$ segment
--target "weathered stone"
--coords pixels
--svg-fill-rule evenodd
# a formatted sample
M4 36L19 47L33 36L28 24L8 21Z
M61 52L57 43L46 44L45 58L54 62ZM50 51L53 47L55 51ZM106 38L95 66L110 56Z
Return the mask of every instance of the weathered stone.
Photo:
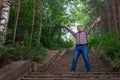
M15 80L28 70L29 70L30 66L30 62L28 61L18 61L14 62L5 66L5 67L0 69L0 80Z
M82 57L82 54L80 57L78 61L77 70L75 73L71 73L70 71L72 59L73 54L73 50L69 50L64 54L62 54L55 59L54 60L44 72L30 72L19 80L120 80L120 72L110 72L110 70L104 61L101 59L99 54L95 51L94 50L90 51L89 50L89 55L91 63L93 70L93 72L89 73L86 72L84 61Z

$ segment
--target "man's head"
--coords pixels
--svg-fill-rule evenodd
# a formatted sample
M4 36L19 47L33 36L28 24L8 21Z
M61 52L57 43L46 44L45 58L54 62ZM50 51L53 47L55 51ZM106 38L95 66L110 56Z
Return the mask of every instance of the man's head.
M83 30L81 25L78 25L77 28L78 33L79 32Z

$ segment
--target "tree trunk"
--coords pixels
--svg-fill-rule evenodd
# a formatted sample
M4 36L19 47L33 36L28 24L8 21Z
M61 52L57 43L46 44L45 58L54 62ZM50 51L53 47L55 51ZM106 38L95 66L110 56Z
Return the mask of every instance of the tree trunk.
M33 14L32 27L31 32L30 45L29 47L31 47L32 40L34 27L35 15L35 9L36 5L35 7L36 3L36 0L34 0L34 5Z
M118 24L119 34L120 36L120 0L118 0Z
M49 24L50 28L49 26L49 32L48 30L49 35L48 38L52 37L51 36L52 26L52 22L51 24L52 20L52 14L51 17L49 19Z
M1 18L0 23L0 46L3 46L6 40L7 27L9 19L10 7L11 0L4 0L3 5L3 7L1 12L1 16L0 20Z
M107 19L108 27L109 31L111 31L111 27L110 20L110 15L109 8L109 4L108 0L105 0L105 3L106 7L105 7L107 15Z
M42 9L43 1L41 0L40 11L40 23L39 36L39 42L38 43L40 44L41 37L42 27Z
M18 3L17 13L15 21L14 32L13 40L13 44L14 46L16 36L17 24L18 26L18 21L20 10L21 1L19 0Z
M118 35L118 31L117 24L116 14L115 5L115 0L112 0L112 5L113 17L114 21L112 22L114 22L114 26L116 30L116 34Z

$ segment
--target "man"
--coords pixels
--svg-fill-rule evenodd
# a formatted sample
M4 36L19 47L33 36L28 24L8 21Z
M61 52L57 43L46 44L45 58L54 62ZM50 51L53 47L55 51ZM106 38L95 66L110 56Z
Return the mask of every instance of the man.
M92 72L92 70L89 59L88 54L88 46L87 48L88 40L87 42L88 38L87 40L88 36L97 23L98 22L102 19L98 18L94 21L94 22L90 27L90 28L85 31L84 32L81 25L78 25L77 27L77 31L79 32L76 33L71 30L62 22L61 25L67 30L75 37L76 41L76 45L74 51L73 59L72 64L71 71L73 74L76 70L76 68L78 60L80 53L82 54L85 64L87 72L90 73L88 72Z

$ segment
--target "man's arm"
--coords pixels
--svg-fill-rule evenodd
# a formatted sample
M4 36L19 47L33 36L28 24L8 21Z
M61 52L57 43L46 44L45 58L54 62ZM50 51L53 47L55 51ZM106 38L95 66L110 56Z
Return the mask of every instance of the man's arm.
M74 32L65 25L63 21L61 24L62 28L63 27L74 36L75 36L75 32Z
M100 16L99 19L98 17L90 27L88 30L86 30L87 35L91 34L90 33L93 29L97 23L101 21L101 20Z

